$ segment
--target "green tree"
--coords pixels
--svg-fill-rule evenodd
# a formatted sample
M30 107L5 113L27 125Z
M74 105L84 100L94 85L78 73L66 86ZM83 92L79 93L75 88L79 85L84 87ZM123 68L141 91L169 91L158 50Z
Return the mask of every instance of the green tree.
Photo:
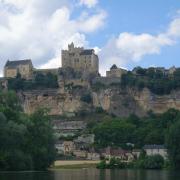
M28 125L28 139L29 151L32 156L33 161L34 169L39 170L45 169L51 165L55 158L56 154L55 152L53 131L51 123L47 113L47 110L43 109L38 109L30 118L30 122Z
M29 117L23 113L20 104L16 95L12 92L0 92L0 170L7 170L11 171L20 170L43 170L49 167L49 166L55 158L55 154L54 143L52 125L51 125L45 110L39 110Z
M145 166L142 168L149 169L162 169L164 165L164 160L162 156L158 155L155 155L151 156L146 156L144 160L143 166Z
M134 125L127 122L123 120L118 120L112 119L99 124L99 125L94 128L95 139L98 145L103 146L101 147L112 146L118 146L121 144L125 143L130 142L134 139L134 135L135 127Z
M179 144L180 140L180 121L177 122L171 126L169 130L167 135L166 140L168 151L169 158L173 167L173 168L178 169L180 169L180 142Z

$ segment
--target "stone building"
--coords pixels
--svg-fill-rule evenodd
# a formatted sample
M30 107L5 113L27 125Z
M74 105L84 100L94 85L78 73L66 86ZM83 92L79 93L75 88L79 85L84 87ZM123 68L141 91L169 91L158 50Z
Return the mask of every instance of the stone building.
M74 149L75 149L74 142L72 141L64 141L63 144L64 150L64 154L67 154L65 155L73 153Z
M7 78L14 78L19 74L20 74L22 78L29 79L32 77L33 72L33 68L32 61L28 59L29 60L22 60L14 61L10 61L8 60L5 65L4 70L4 77Z
M167 151L167 147L166 149L164 145L145 145L143 148L148 156L156 155L160 155L165 159L167 159L168 156Z
M127 71L127 70L120 68L119 68L114 64L110 69L110 71L106 71L106 75L107 77L111 77L112 78L117 77L121 78L122 75L128 72Z
M98 73L99 69L99 59L97 55L95 53L93 49L85 49L82 47L74 47L74 46L73 42L72 44L68 45L68 50L62 50L62 68L66 68L69 67L74 69L74 70L87 72L92 73Z

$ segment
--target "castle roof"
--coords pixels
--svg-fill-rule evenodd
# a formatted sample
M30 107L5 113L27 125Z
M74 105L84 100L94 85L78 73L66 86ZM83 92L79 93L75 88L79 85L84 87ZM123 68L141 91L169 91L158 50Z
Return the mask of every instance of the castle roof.
M145 144L144 149L166 149L164 145L146 145Z
M110 70L117 69L119 68L115 65L117 64L113 64L111 68L110 69Z
M93 49L87 49L83 50L80 54L81 55L91 55L95 52L94 51Z
M9 59L6 63L5 67L11 68L15 68L20 65L32 65L32 61L29 59L25 59L27 60L23 60L9 61Z

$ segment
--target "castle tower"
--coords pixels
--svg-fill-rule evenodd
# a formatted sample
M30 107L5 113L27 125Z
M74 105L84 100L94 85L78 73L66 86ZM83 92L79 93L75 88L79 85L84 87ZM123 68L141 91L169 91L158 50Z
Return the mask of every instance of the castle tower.
M74 43L73 42L69 45L68 46L68 50L71 52L73 52L74 48Z
M98 73L99 71L99 59L97 55L95 54L94 49L85 49L82 47L76 47L75 48L74 43L70 43L72 44L68 45L68 50L62 50L62 67L65 68L70 67L77 71L80 71L92 73Z

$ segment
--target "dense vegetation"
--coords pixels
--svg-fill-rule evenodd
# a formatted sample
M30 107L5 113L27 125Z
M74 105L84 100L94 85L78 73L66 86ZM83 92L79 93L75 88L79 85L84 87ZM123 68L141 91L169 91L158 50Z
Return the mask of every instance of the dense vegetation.
M137 160L133 162L126 162L122 161L118 158L113 157L108 161L105 160L105 159L100 162L97 166L98 169L117 169L132 168L149 169L161 169L167 166L162 156L158 155L154 155L150 156L145 155L144 157L141 157Z
M121 147L125 149L132 149L132 146L128 146L127 143L134 144L134 148L142 148L146 144L163 144L167 146L170 159L172 165L176 168L180 168L180 146L178 142L180 141L180 112L177 110L172 109L162 114L156 115L151 112L150 111L148 116L143 118L139 118L133 114L127 118L108 117L104 118L101 122L95 123L92 121L88 123L89 130L95 134L95 148L103 148L108 146L115 147Z
M54 140L52 128L49 119L47 115L47 111L42 109L29 116L24 114L21 110L21 107L17 98L14 92L0 92L0 170L44 170L50 166L53 161L55 157Z
M179 68L172 74L171 75L155 68L152 68L144 69L140 67L139 67L137 68L136 69L136 73L134 74L130 71L126 74L123 75L121 79L122 82L121 83L122 87L135 87L139 89L147 88L152 92L159 95L168 94L173 90L180 88L180 70Z
M178 121L174 123L169 129L169 133L167 135L167 147L169 150L169 157L173 168L178 169L180 169L180 142L179 144L180 140L180 121Z
M124 118L112 117L106 118L101 122L97 124L94 124L94 126L92 130L95 134L96 141L96 145L99 147L116 146L124 146L127 142L135 144L136 147L139 148L143 147L146 144L164 144L165 142L165 137L169 128L179 117L179 111L172 109L167 112L163 114L159 115L154 115L153 113L149 113L149 116L142 118L140 118L134 115L129 116L128 118Z
M20 74L15 78L13 78L8 80L8 88L11 90L30 90L34 89L49 88L57 88L58 86L57 77L58 76L51 73L48 73L44 75L45 74L39 73L37 73L33 76L35 77L31 80L26 80L21 78Z

